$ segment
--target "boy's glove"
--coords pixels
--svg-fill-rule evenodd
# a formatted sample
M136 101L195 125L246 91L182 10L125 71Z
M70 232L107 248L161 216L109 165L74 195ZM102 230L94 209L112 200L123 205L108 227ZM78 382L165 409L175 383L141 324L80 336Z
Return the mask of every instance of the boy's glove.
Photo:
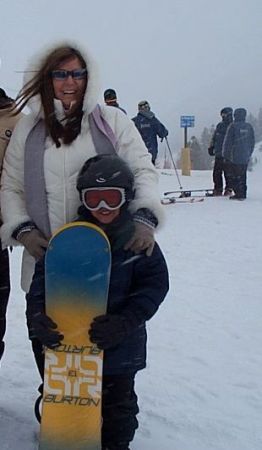
M30 333L30 339L36 338L45 346L52 349L61 345L61 341L64 337L59 331L55 331L57 326L46 314L42 313L35 313L30 319L29 331Z
M98 347L103 350L111 348L116 346L124 340L133 330L133 329L139 325L137 320L133 316L127 317L120 315L115 315L107 314L96 317L91 324L89 334L91 342L97 344Z
M43 256L48 245L48 241L46 239L40 231L36 229L32 229L31 231L27 231L20 234L17 241L21 242L30 254L32 256L36 259L38 260L39 259Z

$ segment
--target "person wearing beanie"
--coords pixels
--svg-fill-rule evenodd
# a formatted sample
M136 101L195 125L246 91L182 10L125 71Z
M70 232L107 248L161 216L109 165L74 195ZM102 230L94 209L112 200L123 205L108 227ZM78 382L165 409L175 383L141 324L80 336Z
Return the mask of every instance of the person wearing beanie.
M128 208L134 196L134 175L124 160L115 155L98 155L86 161L79 173L77 180L77 188L81 201L78 220L91 222L103 229L110 242L112 254L112 266L109 289L107 313L94 318L89 329L86 330L90 337L91 342L104 352L102 392L102 450L129 450L129 444L133 440L138 424L137 415L139 411L137 395L135 391L135 374L146 367L146 344L147 338L146 323L154 316L169 290L168 271L164 256L156 242L151 256L147 257L144 251L136 255L131 251L123 250L134 230L134 222ZM27 301L26 313L30 339L38 342L38 352L34 354L42 377L44 373L44 360L43 345L52 349L58 348L63 340L62 330L58 330L52 318L45 315L44 258L37 263L30 290L26 297Z
M110 88L111 89L106 89L104 92L104 100L107 106L113 106L119 109L125 113L126 115L126 111L123 108L119 106L119 104L117 100L117 95L115 90Z
M228 126L232 123L233 119L233 109L230 107L224 107L220 112L221 118L222 116L222 121L218 123L216 127L209 146L208 148L208 152L210 156L215 156L215 160L213 170L213 177L214 187L213 196L221 196L223 193L223 175L225 179L225 184L224 195L228 196L232 194L232 188L230 178L230 173L222 155L222 149L223 143L226 133Z
M253 126L245 121L247 112L245 108L237 108L234 112L234 120L228 128L226 134L223 145L222 153L224 158L227 162L231 174L232 186L235 194L230 196L230 200L242 200L246 199L247 191L247 169L249 161L254 149L255 143L255 138Z
M20 117L19 115L12 115L13 109L15 105L14 100L7 95L4 89L0 88L0 178L1 176L3 161L6 149L11 137L14 128ZM0 360L4 351L4 337L6 329L6 315L7 307L10 291L10 280L9 261L8 248L2 249L2 244L0 239ZM0 215L0 225L2 224L1 217L1 212Z
M132 119L134 122L148 150L151 155L153 164L155 165L158 152L158 144L157 137L161 138L161 140L168 136L168 131L162 123L157 119L155 115L151 110L149 103L145 100L143 100L138 103L138 114Z

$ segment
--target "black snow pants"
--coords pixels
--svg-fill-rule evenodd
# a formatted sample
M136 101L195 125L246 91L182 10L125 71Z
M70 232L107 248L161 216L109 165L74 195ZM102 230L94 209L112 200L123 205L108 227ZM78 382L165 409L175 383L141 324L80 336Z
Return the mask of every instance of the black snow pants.
M3 354L5 345L4 342L4 337L6 330L6 315L8 302L10 291L10 281L9 258L8 249L2 250L1 241L0 242L0 360Z
M230 175L230 171L226 162L224 162L224 158L222 157L215 157L215 161L213 171L213 175L214 189L218 194L218 192L222 193L223 191L223 176L224 174L225 182L225 190L229 190L232 189L232 184Z
M121 375L104 375L102 389L102 416L103 420L102 429L102 450L128 450L129 443L134 439L135 432L138 427L138 422L136 416L139 411L136 394L134 388L135 372ZM42 381L44 377L44 357L42 344L36 339L32 339L32 346L36 362Z
M247 164L235 164L231 163L230 166L230 175L232 182L232 187L234 191L237 198L246 198L247 192Z

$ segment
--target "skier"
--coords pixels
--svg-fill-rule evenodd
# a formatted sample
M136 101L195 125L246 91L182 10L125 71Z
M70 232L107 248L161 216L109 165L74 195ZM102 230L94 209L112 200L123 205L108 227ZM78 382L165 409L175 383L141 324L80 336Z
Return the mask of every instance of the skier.
M138 114L132 119L141 135L144 142L148 150L151 155L153 164L155 165L156 160L158 152L158 146L157 137L163 139L168 136L168 131L160 121L156 118L154 113L152 112L148 101L145 100L138 103Z
M223 145L223 156L227 162L229 169L231 173L232 185L235 195L229 196L230 200L242 200L246 199L247 189L247 171L248 163L253 152L255 144L254 130L251 124L246 122L246 109L242 108L237 108L234 112L234 122L228 127Z
M2 180L1 203L3 220L2 237L4 245L23 245L25 249L22 268L22 289L28 292L34 270L35 260L41 258L48 244L48 240L55 229L75 219L80 202L75 189L75 183L78 172L86 159L95 155L106 145L109 152L115 152L125 159L135 175L135 197L129 205L135 218L136 231L128 246L139 251L146 248L148 253L152 252L154 241L154 230L163 223L163 212L158 193L158 175L151 161L146 148L132 121L117 108L98 107L97 102L99 90L97 68L91 56L72 42L64 42L45 50L39 55L35 55L25 74L25 85L17 99L18 111L27 105L32 111L19 122L5 155Z
M117 99L117 95L115 90L110 88L104 91L104 98L106 105L111 106L112 106L116 107L122 111L126 114L126 111L121 107L120 107Z
M210 143L208 150L209 156L215 156L215 160L213 170L213 177L214 187L213 196L221 196L223 193L223 174L225 179L225 186L224 195L227 196L232 194L232 188L229 173L229 168L222 155L222 148L224 140L228 126L232 123L233 119L233 109L230 107L224 107L220 112L221 118L222 116L222 121L218 123L215 130Z
M20 117L12 115L12 110L14 106L14 100L8 96L4 90L0 87L0 177L1 179L2 165L5 152L15 126ZM10 291L9 257L7 248L2 250L2 245L0 239L0 361L3 354L5 345L3 340L6 329L6 315L7 307ZM0 214L0 225L2 223Z
M92 342L105 351L104 356L102 398L102 450L128 450L138 424L136 416L138 412L137 397L134 388L135 373L146 366L146 322L155 314L168 291L168 273L166 263L159 246L155 244L152 255L148 258L143 250L135 259L132 251L125 252L124 248L134 231L134 223L128 207L134 195L134 176L125 162L117 156L101 155L90 159L85 163L78 176L77 187L82 202L78 220L91 222L101 227L110 239L112 254L112 267L109 290L107 314L95 317L88 332ZM31 287L27 297L27 316L30 339L38 341L39 349L35 356L42 378L44 361L42 345L52 348L59 346L63 338L62 330L57 330L56 325L45 313L45 295L44 260L37 263Z

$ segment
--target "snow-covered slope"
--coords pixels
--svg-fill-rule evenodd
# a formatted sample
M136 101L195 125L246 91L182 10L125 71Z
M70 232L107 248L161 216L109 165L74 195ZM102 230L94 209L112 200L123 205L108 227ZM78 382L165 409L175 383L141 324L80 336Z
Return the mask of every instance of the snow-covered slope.
M262 383L261 374L262 360L261 293L262 243L261 234L262 212L262 166L260 162L248 176L248 199L244 202L233 202L225 198L206 198L204 203L172 205L166 206L167 219L166 226L157 237L166 256L170 272L170 291L164 304L148 325L148 368L137 375L137 390L140 406L139 422L140 426L131 448L137 450L260 450L262 446L261 426L262 404ZM27 338L24 314L24 298L19 286L21 252L15 249L11 257L12 267L12 291L8 316L7 346L0 371L0 422L1 450L35 450L34 435L39 428L33 413L33 405L39 380ZM208 172L192 172L191 177L180 177L183 188L212 187L212 173ZM176 177L170 170L168 175L161 175L161 192L179 188Z

